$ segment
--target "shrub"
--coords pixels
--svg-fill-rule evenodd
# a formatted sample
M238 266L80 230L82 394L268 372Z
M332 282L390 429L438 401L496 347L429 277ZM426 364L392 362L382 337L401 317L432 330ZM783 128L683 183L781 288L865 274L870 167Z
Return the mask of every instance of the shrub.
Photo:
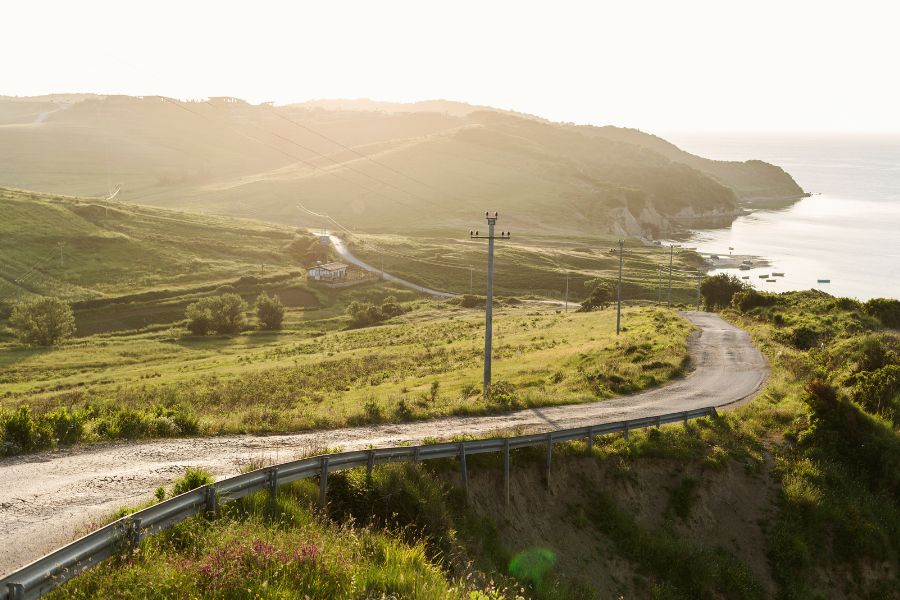
M895 329L900 329L900 300L880 298L876 298L868 301L864 304L864 308L867 313L877 318L883 326Z
M900 365L887 365L877 370L860 374L853 389L853 397L855 401L871 412L882 414L893 420L895 424L900 420Z
M63 407L55 411L47 413L42 417L42 421L46 423L52 433L53 438L56 443L67 445L73 444L80 440L84 431L85 413L78 411L69 411L67 408Z
M731 304L736 294L743 291L746 286L736 276L723 273L712 276L706 276L701 283L700 290L705 302L706 306L713 309L723 308Z
M518 400L515 387L510 383L503 381L499 381L491 384L489 391L490 396L490 400L505 409L515 408L518 404Z
M609 288L603 283L586 282L586 284L595 283L588 298L583 302L578 310L580 312L586 312L598 309L603 309L609 304L612 299L612 294Z
M3 418L2 425L4 448L4 454L11 455L38 450L49 446L51 442L51 435L49 429L33 418L30 407L22 404L15 412Z
M777 297L773 294L757 291L752 288L747 288L734 294L731 301L732 306L736 307L742 312L747 312L755 308L773 306L777 301Z
M220 296L204 298L188 306L186 311L187 327L194 335L204 335L210 331L222 334L231 334L239 332L244 324L244 314L248 308L245 302L238 294L228 293Z
M284 316L284 307L278 296L270 296L264 292L258 296L255 304L258 319L263 329L272 330L276 330L281 329Z
M792 331L789 337L789 342L798 349L803 350L809 350L817 345L819 338L818 332L807 326L799 326Z
M202 468L189 467L182 476L174 483L173 488L172 495L175 496L214 482L214 478L210 472Z
M358 328L376 324L406 312L403 306L399 304L394 296L387 296L379 307L371 303L354 301L349 304L347 308L347 313L350 318L350 328Z
M190 332L195 335L205 335L211 331L213 322L210 304L207 299L203 299L188 306L186 310L187 327Z
M51 346L71 336L75 330L74 316L71 307L65 302L56 298L45 297L39 299L20 303L13 310L10 317L10 323L18 336L23 343L45 346Z
M486 300L484 296L480 296L472 294L464 294L459 301L459 306L466 308L476 308L485 306Z

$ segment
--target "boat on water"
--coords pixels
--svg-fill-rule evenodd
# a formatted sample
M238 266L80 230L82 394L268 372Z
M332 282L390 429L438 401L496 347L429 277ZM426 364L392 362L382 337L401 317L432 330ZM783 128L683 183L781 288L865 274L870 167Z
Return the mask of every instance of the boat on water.
M829 283L832 281L829 279L819 279L818 278L817 283Z
M768 279L765 281L770 282L775 282L778 280L774 279Z
M743 264L739 266L739 269L744 271L749 270L752 268L748 265L743 265Z
M751 278L748 276L742 276L741 278L745 280L749 280Z
M772 275L774 277L784 277L785 274L783 272L779 273L773 272Z
M762 274L758 276L761 279L765 279L769 278L769 274Z

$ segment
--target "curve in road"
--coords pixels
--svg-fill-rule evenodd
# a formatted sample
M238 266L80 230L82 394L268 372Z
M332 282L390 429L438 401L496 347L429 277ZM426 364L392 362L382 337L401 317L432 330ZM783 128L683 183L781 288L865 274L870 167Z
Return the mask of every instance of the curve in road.
M401 442L421 442L425 437L444 438L457 434L480 436L515 427L546 430L566 428L712 406L723 407L747 400L758 392L769 373L765 359L751 343L749 335L712 313L684 313L700 330L691 340L692 373L663 387L634 395L599 402L523 410L501 415L447 418L406 424L372 426L284 435L258 436L230 436L171 440L81 448L0 460L0 531L7 542L0 547L0 573L7 573L70 541L78 532L122 506L146 500L157 486L167 484L189 466L201 466L221 477L236 474L243 463L261 458L281 462L293 459L300 449L342 446L345 450L396 445Z
M332 233L329 237L334 248L338 255L345 260L365 270L376 273L382 272L383 279L420 292L440 298L452 298L458 296L457 294L436 290L422 286L388 273L382 271L366 263L351 253L345 243Z

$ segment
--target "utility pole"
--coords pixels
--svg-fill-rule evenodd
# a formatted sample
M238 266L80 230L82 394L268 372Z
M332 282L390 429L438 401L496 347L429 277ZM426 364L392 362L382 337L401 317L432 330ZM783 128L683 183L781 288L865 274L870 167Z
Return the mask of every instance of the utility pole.
M698 280L697 290L696 305L696 310L699 311L701 304L701 293L702 277L702 273L698 272L698 276L697 274Z
M658 307L661 303L661 279L662 267L658 267L657 272L658 294L657 305Z
M617 311L616 332L618 336L620 332L621 314L622 279L623 265L623 261L624 239L619 239L619 257L620 259L617 292Z
M564 302L565 309L564 312L567 313L568 307L569 284L569 273L567 269L566 274L565 299Z
M672 276L673 260L674 249L675 245L671 243L670 248L670 259L668 277L668 292L667 303L668 307L671 307Z
M470 231L470 239L488 239L488 265L486 295L485 345L484 358L483 395L486 400L490 396L491 373L492 343L492 308L494 239L505 240L510 239L510 233L501 231L499 235L495 235L495 225L498 218L498 212L491 214L486 211L485 216L489 228L487 236L480 235L479 231Z

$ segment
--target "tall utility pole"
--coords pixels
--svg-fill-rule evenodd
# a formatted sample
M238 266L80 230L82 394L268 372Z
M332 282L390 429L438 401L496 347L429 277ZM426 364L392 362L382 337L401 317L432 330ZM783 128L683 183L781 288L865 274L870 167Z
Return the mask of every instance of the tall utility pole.
M564 304L565 308L565 312L567 313L568 307L569 283L569 273L567 269L566 274L565 297Z
M670 259L668 277L668 294L667 303L668 307L671 307L672 276L673 260L674 249L675 245L673 243L670 247Z
M623 265L623 261L624 239L619 240L619 271L617 291L617 311L616 332L618 336L620 332L621 314L622 279Z
M658 294L657 305L659 306L661 303L661 279L662 267L658 267L657 272Z
M485 216L489 229L487 236L480 235L479 231L470 231L470 239L488 239L488 265L486 295L485 345L484 360L483 395L485 399L490 396L491 373L492 343L492 308L494 239L505 240L510 239L510 233L501 231L499 235L495 235L495 225L498 218L498 212L491 214L486 211Z
M699 311L701 304L701 292L702 278L702 274L698 271L697 297L696 298L696 310Z

